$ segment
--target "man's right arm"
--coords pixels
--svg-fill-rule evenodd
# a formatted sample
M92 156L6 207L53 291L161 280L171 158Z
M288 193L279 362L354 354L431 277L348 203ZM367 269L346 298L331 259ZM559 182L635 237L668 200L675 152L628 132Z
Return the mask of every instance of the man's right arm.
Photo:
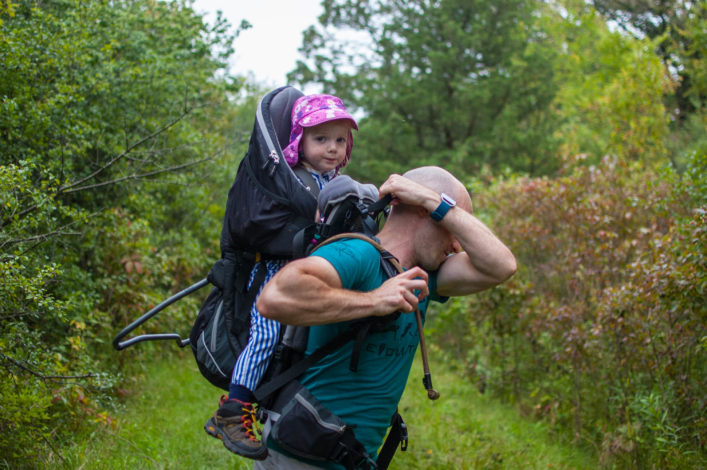
M428 295L428 274L419 268L414 268L388 280L375 290L367 292L356 291L343 288L338 272L325 258L313 256L291 262L281 269L264 287L257 301L257 308L262 316L287 324L307 326L339 322L374 316L383 316L397 311L410 312L414 310L420 300ZM419 291L419 296L415 295L415 290Z

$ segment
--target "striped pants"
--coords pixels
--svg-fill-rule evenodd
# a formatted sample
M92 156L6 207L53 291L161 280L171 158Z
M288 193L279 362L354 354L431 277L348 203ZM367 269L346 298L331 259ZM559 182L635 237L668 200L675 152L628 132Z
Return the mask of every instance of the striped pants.
M280 323L261 316L256 307L256 302L262 291L262 287L283 267L287 260L267 260L266 265L266 273L264 281L257 294L251 310L250 337L246 346L241 353L235 365L232 376L231 383L244 386L252 391L256 388L263 376L269 364L278 342L280 334ZM254 266L251 272L248 288L250 288L261 261Z

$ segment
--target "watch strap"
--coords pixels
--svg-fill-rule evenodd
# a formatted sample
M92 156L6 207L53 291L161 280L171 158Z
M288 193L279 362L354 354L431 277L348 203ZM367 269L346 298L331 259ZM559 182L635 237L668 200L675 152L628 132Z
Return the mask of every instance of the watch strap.
M440 203L438 207L430 214L431 218L436 221L440 222L450 209L456 205L455 201L448 196L442 193L442 198Z

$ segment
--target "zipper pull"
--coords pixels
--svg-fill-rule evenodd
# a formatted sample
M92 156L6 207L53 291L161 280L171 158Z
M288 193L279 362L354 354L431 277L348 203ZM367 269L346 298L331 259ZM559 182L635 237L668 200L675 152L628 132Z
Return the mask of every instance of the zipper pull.
M274 173L275 169L275 167L279 164L280 160L279 156L276 150L273 149L268 156L272 163L269 170L268 169L268 174L271 178Z

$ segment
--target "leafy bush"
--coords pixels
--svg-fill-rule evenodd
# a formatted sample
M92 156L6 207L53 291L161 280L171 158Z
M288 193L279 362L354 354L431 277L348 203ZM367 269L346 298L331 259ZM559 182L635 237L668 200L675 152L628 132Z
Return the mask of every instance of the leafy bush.
M40 466L37 455L60 454L62 442L76 430L94 423L111 424L110 406L119 394L120 370L140 353L135 350L116 356L109 342L117 330L169 294L202 277L218 253L218 236L226 192L235 168L234 153L240 153L253 118L241 119L241 106L230 99L243 83L224 70L234 37L224 20L209 26L191 10L189 2L70 0L40 2L27 0L0 3L0 286L0 465L16 468ZM199 299L187 299L151 327L187 330Z
M707 253L704 157L695 157L691 164L693 171L680 176L668 169L652 169L606 157L600 166L578 167L555 179L514 178L496 182L479 196L476 205L483 208L500 237L509 244L519 262L519 272L509 282L487 293L453 301L451 309L440 313L445 321L435 323L439 340L451 346L450 350L465 362L469 376L481 387L518 404L522 411L551 421L559 434L569 429L577 442L588 442L598 449L605 463L630 468L682 468L704 461L707 435L707 412L704 396L707 380L705 288L707 284Z

